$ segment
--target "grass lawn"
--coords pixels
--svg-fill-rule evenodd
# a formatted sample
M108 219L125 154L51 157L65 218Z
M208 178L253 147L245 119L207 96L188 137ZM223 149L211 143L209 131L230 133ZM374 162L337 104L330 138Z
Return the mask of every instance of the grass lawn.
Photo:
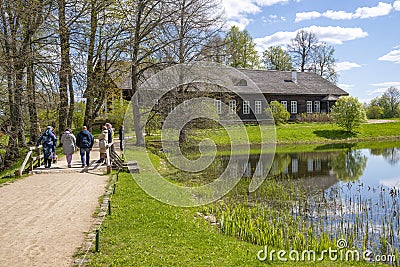
M211 225L203 218L197 217L196 212L203 208L178 208L160 202L147 195L136 183L134 179L128 174L121 174L117 183L116 193L112 196L112 216L107 216L101 228L100 245L100 253L90 253L90 266L348 266L353 264L342 262L290 262L282 263L278 261L270 262L262 262L257 259L257 252L263 248L225 235L220 232L217 227ZM131 156L137 159L141 170L140 177L145 178L153 175L146 164L140 160L146 156L143 151L135 151ZM353 263L357 266L374 266L374 264L366 263Z
M331 143L350 142L371 141L400 140L400 120L395 122L385 123L363 124L360 128L357 133L353 134L344 131L334 124L312 123L293 123L276 126L276 144L314 144L318 143L322 144ZM192 131L191 135L189 135L189 140L197 141L205 138L209 138L215 141L217 145L227 145L231 143L229 137L224 129L216 129L214 130L202 130ZM264 131L271 131L270 126L263 126L259 127L255 125L249 125L245 127L251 144L257 144L262 142L260 137L259 130ZM240 134L239 130L232 129L233 134L239 136ZM240 139L240 137L235 137Z

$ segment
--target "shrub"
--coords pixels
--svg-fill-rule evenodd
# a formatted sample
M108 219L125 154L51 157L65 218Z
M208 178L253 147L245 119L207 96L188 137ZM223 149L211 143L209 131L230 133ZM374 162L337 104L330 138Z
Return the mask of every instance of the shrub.
M331 115L327 113L302 113L298 115L296 119L297 122L313 122L332 123L333 121L333 119Z
M285 122L290 118L290 114L282 104L277 101L271 101L269 105L272 115L275 121L276 126ZM267 111L266 111L267 113L269 112Z
M382 118L384 114L384 110L379 106L375 105L371 105L366 108L366 114L368 118L373 119L378 119Z
M365 111L358 99L354 97L345 96L340 98L332 108L331 111L331 115L338 126L344 129L348 132L352 132L360 126L363 121L364 123L367 119Z

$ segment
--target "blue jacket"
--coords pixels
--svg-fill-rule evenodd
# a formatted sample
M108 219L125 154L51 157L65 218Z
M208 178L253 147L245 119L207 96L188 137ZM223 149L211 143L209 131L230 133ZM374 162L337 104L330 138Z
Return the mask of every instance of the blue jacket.
M94 143L94 138L92 134L87 130L83 130L79 132L76 138L76 143L79 148L92 148Z

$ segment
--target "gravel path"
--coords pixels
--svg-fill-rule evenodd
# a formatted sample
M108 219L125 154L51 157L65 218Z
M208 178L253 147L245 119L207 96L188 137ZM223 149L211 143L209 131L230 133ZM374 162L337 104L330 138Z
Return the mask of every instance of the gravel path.
M107 176L79 172L77 168L76 172L61 173L63 172L37 174L17 181L9 185L0 188L0 266L70 266L72 262L72 257L77 248L82 245L85 236L84 232L88 231L94 220L92 215L98 205L98 198L104 193ZM79 160L75 163L79 165Z

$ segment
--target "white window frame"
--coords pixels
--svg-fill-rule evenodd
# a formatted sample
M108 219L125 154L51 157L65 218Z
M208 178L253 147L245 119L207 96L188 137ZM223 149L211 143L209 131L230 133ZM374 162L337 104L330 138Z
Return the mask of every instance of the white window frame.
M314 163L313 159L309 158L307 160L307 171L309 172L313 172L314 170Z
M314 112L316 113L320 113L320 101L314 101Z
M216 105L216 109L218 114L222 114L222 101L220 100L216 100L215 105Z
M298 173L298 160L297 158L293 158L291 162L292 164L292 173Z
M258 100L255 100L255 114L262 114L262 101Z
M235 114L236 112L237 107L236 106L236 100L234 99L232 100L230 100L229 105L229 109L231 114Z
M297 107L297 101L291 101L291 113L293 114L297 114L297 110L298 112Z
M246 100L244 100L243 103L243 114L250 114L250 101Z
M287 101L283 100L285 101L281 101L281 104L286 108L284 109L288 110L287 107Z
M313 113L313 102L311 101L307 101L306 104L306 112L309 113Z

